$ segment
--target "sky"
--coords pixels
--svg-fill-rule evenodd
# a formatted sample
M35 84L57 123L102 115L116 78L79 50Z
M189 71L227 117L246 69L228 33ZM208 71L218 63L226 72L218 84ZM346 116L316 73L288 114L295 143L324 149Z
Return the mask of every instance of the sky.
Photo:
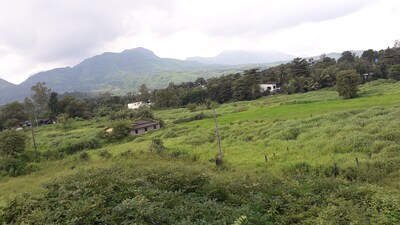
M195 56L211 57L227 50L265 51L279 51L299 56L313 56L325 53L373 49L378 50L393 46L395 40L400 39L400 1L395 0L228 0L46 0L0 0L0 78L18 84L37 72L49 70L57 67L74 66L86 58L106 52L119 52L137 47L148 48L160 57L184 59Z

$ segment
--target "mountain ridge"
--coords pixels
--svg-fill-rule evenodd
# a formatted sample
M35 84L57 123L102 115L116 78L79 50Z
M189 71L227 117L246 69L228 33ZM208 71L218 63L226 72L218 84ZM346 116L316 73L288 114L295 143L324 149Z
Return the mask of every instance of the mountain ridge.
M92 92L107 91L120 92L135 91L142 83L146 84L151 88L160 88L165 86L172 82L181 82L190 80L194 80L199 77L208 78L212 76L217 76L216 71L227 71L229 68L225 66L213 65L206 65L196 62L167 58L163 58L159 57L151 51L147 49L139 47L139 48L130 49L117 53L107 52L85 59L78 64L72 67L66 67L56 68L34 74L18 85L14 85L7 81L0 82L0 93L3 93L0 98L0 105L16 100L21 100L30 95L30 88L38 82L43 82L54 91L61 93L77 91L84 92Z
M224 51L217 55L213 57L192 57L185 59L188 61L196 61L205 64L235 65L256 64L266 63L281 62L292 60L296 56L277 51L255 51L233 50L230 51Z

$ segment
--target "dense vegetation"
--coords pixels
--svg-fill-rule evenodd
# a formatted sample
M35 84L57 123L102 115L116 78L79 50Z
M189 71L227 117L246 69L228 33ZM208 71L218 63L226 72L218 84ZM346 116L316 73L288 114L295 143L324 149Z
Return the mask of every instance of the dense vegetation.
M13 224L261 224L400 224L400 133L397 129L400 125L400 83L396 81L399 49L395 48L378 52L368 51L359 58L345 51L337 62L323 57L317 62L295 59L287 64L261 71L255 69L207 80L201 78L179 85L171 84L165 89L149 91L146 85L142 85L139 92L120 96L105 94L94 97L79 98L75 95L58 95L41 82L32 87L32 99L26 98L24 103L14 102L1 107L0 120L3 130L0 134L0 223ZM138 136L129 135L133 120L143 118L160 120L163 126L162 130ZM217 146L212 109L216 110L225 164L216 166ZM270 95L260 92L258 84L264 81L280 82L284 94ZM129 101L154 101L153 109L143 108L136 110L124 109ZM373 72L372 78L360 82L361 74L366 74L356 66L363 62L373 70L379 68L382 73ZM50 117L59 123L40 126L35 122L37 118ZM315 83L314 72L320 68L320 75L334 73ZM111 133L105 132L108 127L114 128ZM388 53L393 53L393 57L385 58Z
M99 133L114 123L106 117L96 117L91 120L71 119L65 124L60 123L35 129L41 162L30 161L28 165L38 171L25 176L0 178L2 190L0 200L2 204L0 221L6 223L128 224L232 224L236 221L246 224L395 224L400 221L399 185L400 135L396 129L400 124L399 83L389 80L378 80L359 87L359 98L347 100L340 98L335 90L328 89L301 94L268 96L255 101L230 103L217 106L218 119L223 149L226 161L223 167L216 167L214 160L217 150L213 120L206 117L201 120L184 120L203 112L205 116L212 113L205 108L198 107L192 112L186 109L155 110L154 116L162 118L166 124L162 130L141 136L132 136L110 141ZM34 157L33 147L30 143L25 151ZM84 145L95 140L99 145ZM75 151L69 152L70 146L78 146Z

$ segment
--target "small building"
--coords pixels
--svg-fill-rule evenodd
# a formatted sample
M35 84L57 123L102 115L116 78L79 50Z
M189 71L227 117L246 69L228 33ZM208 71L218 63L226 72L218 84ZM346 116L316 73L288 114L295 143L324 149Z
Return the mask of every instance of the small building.
M365 73L361 75L363 76L362 77L364 81L368 81L372 80L373 73Z
M136 102L132 103L128 103L128 109L137 109L141 106L146 104L142 102L141 102Z
M159 130L160 128L160 122L148 120L138 120L140 121L135 121L133 124L133 129L132 127L131 134L133 135L137 135L144 134L150 131Z
M260 84L260 88L262 92L269 91L271 93L273 93L279 90L280 88L277 87L277 83L263 83L265 84Z

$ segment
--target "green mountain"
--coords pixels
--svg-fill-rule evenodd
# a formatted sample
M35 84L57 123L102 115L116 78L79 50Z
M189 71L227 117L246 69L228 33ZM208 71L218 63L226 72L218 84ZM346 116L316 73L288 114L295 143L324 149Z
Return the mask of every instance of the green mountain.
M112 53L108 52L86 59L74 67L57 68L52 70L38 73L30 77L18 86L9 87L0 84L0 93L4 93L0 100L0 105L13 100L21 100L26 96L30 96L30 88L38 82L46 82L47 86L53 90L62 93L69 91L91 92L108 91L116 93L121 93L129 91L135 91L142 83L146 84L151 88L160 88L165 86L172 82L180 82L194 80L199 77L206 78L219 75L223 72L228 70L228 67L216 65L205 65L198 62L164 58L159 57L149 50L142 48L129 49L119 53Z
M10 101L14 99L18 99L18 92L19 88L18 86L0 78L0 94L1 92L0 99L0 105L1 105Z
M11 83L5 80L0 78L0 88L1 90L5 89L12 88L16 87L17 85Z
M72 91L84 91L88 92L108 89L113 90L136 89L136 87L150 79L145 79L151 77L153 82L147 84L154 88L161 86L163 82L159 82L157 77L163 74L169 74L203 70L207 69L205 66L199 63L166 58L161 58L157 56L152 52L143 48L134 48L136 49L126 50L120 53L112 53L108 52L85 60L76 66L72 67L59 68L44 72L39 73L31 77L22 83L21 86L30 87L38 82L45 82L54 90L59 92ZM170 80L175 82L178 80Z

